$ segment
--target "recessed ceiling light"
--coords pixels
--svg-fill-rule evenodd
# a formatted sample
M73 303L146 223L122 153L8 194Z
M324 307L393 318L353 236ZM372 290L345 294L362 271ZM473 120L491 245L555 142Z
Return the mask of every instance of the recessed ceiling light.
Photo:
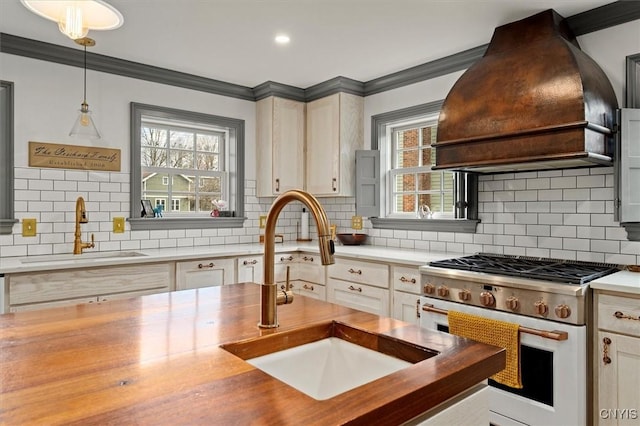
M280 35L276 35L275 39L276 43L281 44L288 44L290 41L290 37L284 34L278 34Z

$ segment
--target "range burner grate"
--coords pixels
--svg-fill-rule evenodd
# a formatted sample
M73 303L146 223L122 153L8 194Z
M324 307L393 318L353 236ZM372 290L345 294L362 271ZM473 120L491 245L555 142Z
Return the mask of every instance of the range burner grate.
M593 280L620 270L619 265L610 264L535 257L479 253L474 255L431 262L430 266L503 275L581 285L585 284Z

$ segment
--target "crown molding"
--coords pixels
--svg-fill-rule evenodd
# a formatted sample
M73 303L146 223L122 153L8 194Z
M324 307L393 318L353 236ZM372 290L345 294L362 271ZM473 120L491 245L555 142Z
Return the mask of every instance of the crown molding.
M254 101L270 96L276 96L306 102L339 92L344 92L366 97L371 95L405 86L465 69L479 59L486 52L487 45L482 45L442 58L364 82L340 76L304 89L271 81L263 83L253 88L226 82L89 52L87 54L87 68L98 71L195 90L246 100ZM635 20L640 19L640 1L619 0L615 2L566 18L569 26L576 36L582 35ZM75 49L4 33L0 33L0 52L23 56L83 68L83 50Z

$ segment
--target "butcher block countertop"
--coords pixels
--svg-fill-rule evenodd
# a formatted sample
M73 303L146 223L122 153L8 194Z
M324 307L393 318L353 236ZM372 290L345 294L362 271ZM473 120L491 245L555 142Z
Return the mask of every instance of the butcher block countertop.
M268 424L288 425L397 424L404 422L482 381L504 367L504 350L446 334L427 330L399 321L300 296L292 304L278 307L279 329L262 330L257 327L259 316L259 285L247 283L158 294L125 300L3 315L0 316L0 424L12 425L45 424L229 425ZM323 401L316 400L275 379L221 348L222 344L288 331L331 321L337 321L374 333L381 333L434 351L438 354L394 373Z

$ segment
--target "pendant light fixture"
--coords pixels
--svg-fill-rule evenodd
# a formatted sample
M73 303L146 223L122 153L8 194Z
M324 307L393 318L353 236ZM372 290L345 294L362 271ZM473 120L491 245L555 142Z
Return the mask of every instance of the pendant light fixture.
M61 32L70 38L75 40L86 36L89 30L110 30L118 28L122 25L124 20L122 14L112 6L102 0L20 0L25 7L34 13L44 18L58 23L58 27Z
M87 37L81 38L73 40L84 47L84 84L83 101L78 116L74 125L69 134L71 136L95 139L99 139L100 135L93 121L89 107L86 101L86 82L87 60L87 46L94 46L96 42L92 39Z

